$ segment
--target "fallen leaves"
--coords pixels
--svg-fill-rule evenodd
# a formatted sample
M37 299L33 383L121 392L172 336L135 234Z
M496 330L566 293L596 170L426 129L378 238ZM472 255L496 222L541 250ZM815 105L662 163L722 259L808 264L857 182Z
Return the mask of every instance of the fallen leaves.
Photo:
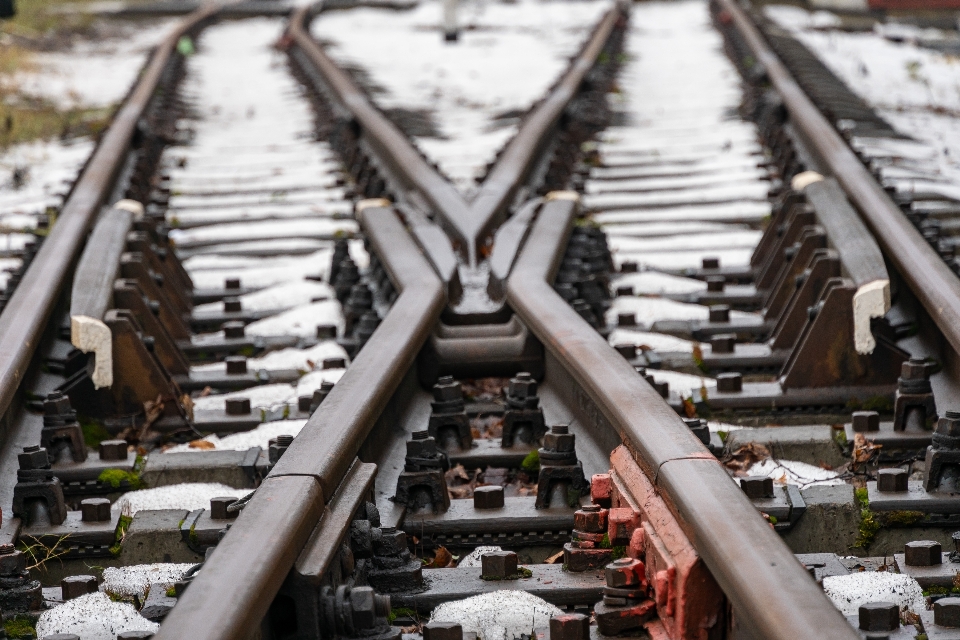
M436 549L434 559L423 566L426 568L450 568L456 566L456 560L449 550L442 546L440 546Z
M756 463L771 457L770 451L766 446L756 443L749 443L724 456L721 461L725 466L736 474L745 474L748 469Z
M879 451L883 446L876 444L869 440L861 433L856 433L854 439L854 445L852 455L852 464L855 466L869 463L874 457L879 456Z

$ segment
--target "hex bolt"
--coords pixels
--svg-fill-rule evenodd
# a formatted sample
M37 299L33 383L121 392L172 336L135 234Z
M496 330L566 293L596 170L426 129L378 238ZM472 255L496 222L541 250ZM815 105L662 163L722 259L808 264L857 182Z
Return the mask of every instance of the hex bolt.
M81 501L80 506L82 522L107 522L111 520L111 504L108 498L86 498Z
M516 553L508 551L495 551L486 553L481 556L481 578L495 580L513 578L518 574L518 562Z
M733 353L737 338L736 334L716 334L710 338L710 343L713 353L720 354Z
M906 492L908 489L908 480L909 474L905 469L898 468L879 469L877 480L877 489L881 492Z
M634 290L632 286L626 285L620 285L616 287L615 293L616 297L629 297L634 295Z
M13 544L5 543L0 546L0 577L20 577L26 570L26 556L23 552L16 550Z
M322 363L322 369L326 370L329 369L342 369L346 368L346 360L342 357L331 357L329 358L325 358Z
M702 270L712 270L719 269L720 265L719 258L713 257L706 257L702 259Z
M563 613L551 617L549 622L550 636L550 640L589 640L590 636L590 624L589 617L585 615L576 613Z
M730 307L727 305L713 305L709 307L709 321L712 323L725 323L729 322L730 316Z
M574 529L587 533L602 533L607 531L607 525L608 511L604 509L598 504L589 504L576 511L574 515Z
M899 628L900 624L899 608L896 604L888 602L874 602L865 604L859 606L859 629L865 631L893 631Z
M774 485L772 477L748 477L746 478L741 478L740 485L745 494L751 499L765 499L774 497Z
M636 273L638 270L638 264L633 261L624 261L620 267L620 273Z
M316 338L319 340L326 340L335 339L337 335L337 328L335 325L327 324L316 325Z
M641 563L633 558L626 557L614 561L606 565L604 570L606 583L606 586L612 588L627 588L635 586L640 583L639 577L636 572Z
M222 324L222 329L224 332L224 337L227 339L237 339L245 337L245 324L241 321L229 321Z
M242 308L242 304L239 298L233 297L228 297L223 299L223 308L224 312L233 313L240 312Z
M950 597L937 600L934 604L934 623L940 626L954 628L960 627L960 598L956 597Z
M905 563L909 566L933 566L942 564L942 548L940 543L928 540L906 542L904 553L905 557Z
M249 398L245 397L239 397L235 398L230 398L226 399L226 413L229 415L249 415L251 412L251 403Z
M241 288L241 282L239 278L226 278L224 284L224 288L228 290L235 290Z
M631 343L621 343L614 345L614 349L627 360L634 360L637 356L637 346Z
M452 376L441 376L432 389L435 401L440 402L449 402L463 399L462 386L460 382L455 381Z
M495 509L505 507L503 486L481 486L474 489L474 509Z
M858 411L852 413L852 425L853 431L859 433L874 432L879 431L879 423L880 425L879 413L875 411Z
M23 470L32 470L50 468L50 462L46 449L36 445L31 445L23 448L23 452L18 455L19 468Z
M64 601L73 599L87 594L97 592L98 586L96 577L91 575L66 576L61 582L62 598Z
M706 276L707 292L723 292L725 288L726 280L725 276Z
M431 621L422 627L423 640L463 640L463 630L461 625L455 622L435 621Z
M99 456L101 461L122 461L128 459L128 443L124 440L117 439L113 440L105 440L100 442L99 447Z
M717 390L721 392L733 393L742 392L742 384L743 386L742 374L738 372L720 373L716 378L717 386Z
M303 396L298 396L298 410L301 412L309 412L312 399L312 395L307 395Z
M239 515L239 511L228 512L227 508L238 500L238 498L227 496L225 497L215 497L210 499L210 515L211 519L218 520L233 519Z
M247 357L234 355L225 357L226 369L227 375L243 375L248 372L247 363Z
M637 326L635 313L618 313L617 318L617 326L622 327L633 327Z

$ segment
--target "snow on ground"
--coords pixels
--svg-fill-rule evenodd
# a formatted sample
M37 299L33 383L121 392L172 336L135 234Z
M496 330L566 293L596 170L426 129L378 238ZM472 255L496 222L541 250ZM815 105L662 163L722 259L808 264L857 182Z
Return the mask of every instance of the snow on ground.
M428 112L435 121L440 137L415 136L414 142L464 193L470 193L485 166L518 129L518 116L530 108L566 69L569 56L576 53L610 3L605 0L549 2L538 0L520 0L511 3L480 0L460 3L460 23L466 26L457 43L444 43L441 28L441 3L435 0L422 1L414 10L402 12L365 8L323 14L312 23L312 35L329 44L328 50L337 62L361 68L380 90L373 98L382 109L400 108Z
M563 613L559 608L527 592L516 590L502 590L483 594L462 600L440 604L432 613L431 621L455 622L461 624L464 632L476 632L480 640L509 640L526 635L533 635L534 629L548 626L551 616Z
M108 567L103 570L103 580L100 586L100 590L110 595L122 598L143 598L152 584L161 584L168 587L181 580L185 572L195 565L188 563L183 564L169 563L156 563L143 565L135 565L123 567Z
M845 616L856 616L861 605L873 602L893 602L902 609L907 609L915 613L925 610L926 606L922 589L915 579L907 575L882 572L858 572L845 575L829 576L825 577L822 582L824 593Z
M258 446L265 450L269 447L269 440L281 435L288 435L296 437L305 424L307 420L281 420L262 424L253 430L220 437L214 434L207 436L201 440L212 444L216 450L238 450L245 451L253 447ZM189 442L168 448L164 453L198 452L206 450L195 446L191 447Z
M235 489L219 483L185 483L180 484L126 492L111 507L115 513L131 516L142 510L180 509L185 510L210 509L210 499L217 497L242 497L251 491L243 489Z
M956 56L919 46L917 39L923 35L917 28L904 25L896 25L899 32L893 40L883 36L895 25L878 25L874 32L850 32L827 28L838 24L839 19L825 11L812 14L801 8L790 6L769 6L764 10L770 18L788 30L815 53L847 85L876 109L878 113L899 131L925 143L933 153L933 166L953 181L960 180L960 86Z
M124 602L113 602L105 592L95 592L78 597L41 613L36 626L37 637L44 638L57 634L74 634L84 640L115 640L120 633L127 631L144 631L155 632L159 629L159 625L142 617L132 605Z
M775 482L802 486L841 485L846 482L835 472L806 463L797 461L765 459L756 463L749 468L748 475L758 477L772 477Z

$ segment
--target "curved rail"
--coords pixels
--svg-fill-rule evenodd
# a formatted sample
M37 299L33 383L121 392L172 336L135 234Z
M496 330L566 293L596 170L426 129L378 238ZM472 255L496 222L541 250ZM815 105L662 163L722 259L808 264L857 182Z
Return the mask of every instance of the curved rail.
M712 454L708 452L676 413L590 325L552 289L552 285L572 224L576 203L554 199L543 206L507 285L507 302L601 410L607 421L615 428L646 475L654 481L693 544L733 606L738 621L753 630L756 638L807 639L814 628L818 638L851 640L860 637L824 594Z
M562 78L541 103L531 112L492 168L474 200L468 203L459 192L424 159L406 136L373 105L368 97L329 57L310 35L306 27L312 14L308 7L298 10L290 22L288 35L321 73L330 88L364 130L372 134L367 139L392 176L420 194L444 223L444 227L467 249L469 264L475 265L479 242L505 214L542 151L568 103L576 94L586 75L596 62L615 26L624 19L624 9L618 4L605 14Z
M135 86L116 114L66 200L54 225L0 317L0 416L9 410L48 323L65 283L70 281L69 270L76 263L89 231L110 194L123 167L138 123L150 103L179 39L203 21L217 13L218 7L208 6L187 17L163 41L154 52Z
M956 276L925 240L802 89L764 39L758 28L734 0L716 0L719 6L728 13L780 95L793 123L810 144L810 148L839 183L861 214L883 248L887 258L894 264L955 352L960 353L960 285Z
M360 215L362 228L401 293L383 322L259 488L189 588L165 620L155 639L201 638L205 640L224 640L245 637L258 625L319 520L325 505L347 474L364 441L432 329L446 303L443 286L393 210L379 207L364 209Z

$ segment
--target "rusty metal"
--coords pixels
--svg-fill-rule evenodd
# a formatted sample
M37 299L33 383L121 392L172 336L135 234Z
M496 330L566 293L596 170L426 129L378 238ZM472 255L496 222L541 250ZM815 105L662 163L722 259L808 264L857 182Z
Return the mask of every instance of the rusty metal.
M365 234L400 292L390 311L350 367L265 480L195 582L163 624L156 639L194 637L210 640L235 638L256 627L320 518L325 496L332 496L348 471L371 429L415 358L446 303L442 285L392 209L375 207L362 210L358 216ZM258 559L248 565L238 559ZM286 494L281 488L290 485Z
M618 432L645 474L663 494L667 504L733 606L737 618L760 638L805 638L814 627L822 638L857 638L856 634L824 595L722 467L667 404L550 286L572 224L576 203L557 200L544 205L508 283L507 296L509 304L580 387L580 405L588 404L599 429L607 424Z
M960 302L956 276L924 239L794 79L745 12L732 0L716 0L718 6L729 15L781 97L793 124L808 144L809 149L837 181L857 208L889 259L914 293L954 351L960 353Z
M4 414L10 409L20 384L29 366L65 282L69 282L68 274L77 259L90 228L113 189L115 181L121 172L138 125L156 91L165 68L174 54L178 39L217 13L216 6L206 6L187 18L165 38L155 51L137 83L111 122L60 211L56 222L0 317L0 414Z

